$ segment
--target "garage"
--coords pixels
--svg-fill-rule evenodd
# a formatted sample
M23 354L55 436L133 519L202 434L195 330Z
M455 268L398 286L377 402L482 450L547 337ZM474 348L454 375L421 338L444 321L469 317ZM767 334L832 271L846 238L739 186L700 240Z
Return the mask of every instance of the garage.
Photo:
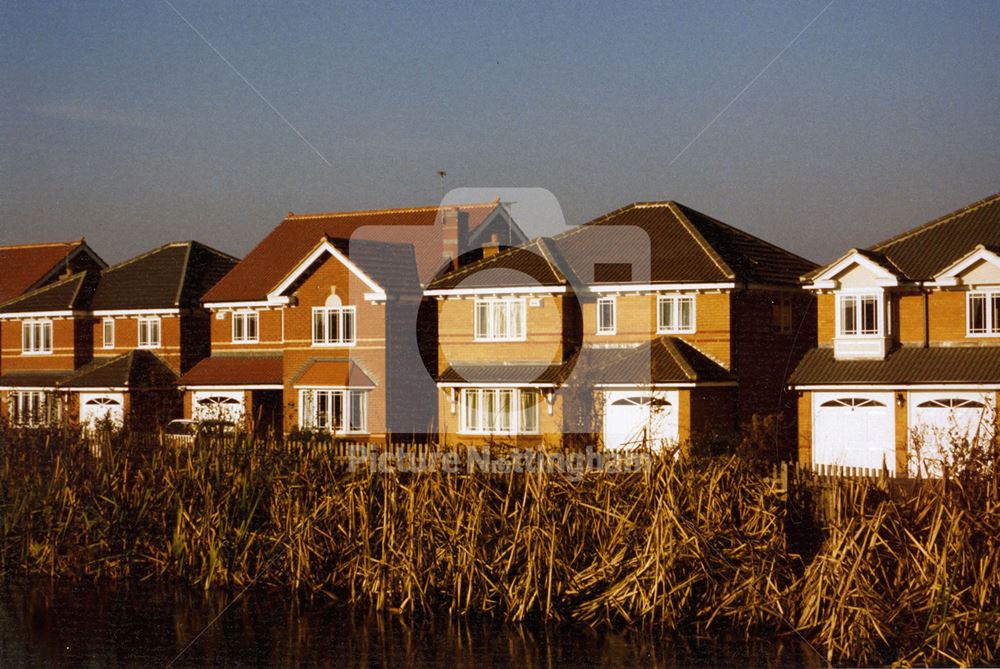
M604 445L606 450L623 450L646 446L656 449L677 444L679 436L678 403L678 391L611 391L605 393L604 430Z
M195 391L192 396L192 418L196 420L218 420L236 423L241 423L245 415L245 400L243 391Z
M108 420L113 427L121 427L124 423L124 393L79 393L80 405L80 423L88 430L93 430Z
M986 444L992 439L995 416L995 400L994 393L941 391L929 391L909 393L909 436L908 461L911 474L940 475L942 462L948 462L953 457L955 444L961 446Z
M890 471L895 471L895 429L893 396L892 392L880 393L864 393L818 392L813 395L813 464L880 469L885 465Z

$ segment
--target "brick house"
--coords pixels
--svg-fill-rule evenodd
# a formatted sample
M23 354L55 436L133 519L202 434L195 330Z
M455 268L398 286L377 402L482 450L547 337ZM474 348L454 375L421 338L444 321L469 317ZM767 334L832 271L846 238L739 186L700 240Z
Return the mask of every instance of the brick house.
M211 317L211 356L183 375L186 417L202 418L221 412L226 418L285 433L298 429L323 430L362 439L383 440L393 436L433 433L434 384L423 365L419 347L436 338L433 330L417 332L421 283L442 269L481 258L483 246L518 244L526 239L502 205L495 203L313 214L290 214L204 297Z
M28 292L53 282L62 277L85 270L98 271L107 265L82 239L76 241L0 246L0 265L3 269L0 279L0 305L16 298ZM2 374L2 359L0 359L0 374Z
M816 264L673 201L632 204L550 239L543 238L442 275L429 284L424 296L436 302L438 327L438 419L442 442L455 444L497 439L527 445L561 442L565 433L599 438L607 449L617 449L640 443L685 442L699 435L730 432L756 415L779 414L794 422L795 401L784 392L785 372L814 344L813 297L800 288L797 278Z
M838 260L803 277L805 287L817 294L818 346L805 356L789 380L799 396L799 457L802 462L889 469L899 473L936 471L955 443L985 441L992 437L1000 378L1000 193L865 249L852 249Z
M201 307L202 293L235 265L236 259L197 242L178 242L165 245L114 266L97 271L83 271L34 290L1 306L3 374L0 378L0 396L5 414L16 425L40 425L60 420L72 423L91 424L106 417L119 424L127 420L149 425L174 417L179 411L178 376L208 354L208 312Z

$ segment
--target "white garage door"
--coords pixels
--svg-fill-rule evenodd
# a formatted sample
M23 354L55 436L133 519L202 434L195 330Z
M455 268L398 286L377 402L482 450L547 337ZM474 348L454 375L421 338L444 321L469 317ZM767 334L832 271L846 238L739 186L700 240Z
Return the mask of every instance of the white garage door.
M813 393L813 464L820 464L879 469L884 465L891 471L895 471L895 435L893 393Z
M607 450L621 450L646 446L657 449L677 443L679 435L678 408L678 391L614 391L605 393L604 434L604 445Z
M219 420L237 423L243 420L245 414L244 393L240 391L195 391L192 396L192 418L196 420Z
M79 397L80 403L80 423L88 430L92 430L105 421L109 421L113 426L118 427L122 426L124 422L124 395L120 393L80 393Z
M911 474L941 475L941 464L952 461L956 447L988 444L992 437L995 414L994 393L931 391L927 392L912 392L909 396L909 452L908 463Z

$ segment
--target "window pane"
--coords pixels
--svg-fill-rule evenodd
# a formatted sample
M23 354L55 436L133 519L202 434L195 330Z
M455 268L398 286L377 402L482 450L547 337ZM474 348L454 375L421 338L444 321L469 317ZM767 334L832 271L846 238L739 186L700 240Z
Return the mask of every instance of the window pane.
M476 302L475 330L476 328L475 336L481 339L485 339L489 337L489 303L484 301Z
M312 391L305 390L300 393L300 399L302 406L302 423L304 428L309 428L315 426L315 408L314 395Z
M244 314L233 314L233 339L236 341L240 341L244 340Z
M861 318L862 316L861 330L862 334L877 334L879 331L878 325L877 304L877 298L870 296L866 296L862 298L862 305Z
M986 296L983 294L970 294L968 305L968 329L970 333L984 333L986 330Z
M327 312L327 322L326 343L335 343L341 341L341 326L340 311L336 309L329 309Z
M354 317L355 313L353 308L344 308L342 316L343 322L343 341L346 343L353 343L355 340L355 330Z
M255 341L258 339L258 315L256 312L247 315L245 331L246 329L246 336L248 340Z
M538 405L539 393L535 390L522 390L520 394L521 403L520 412L520 432L525 433L533 433L538 431L538 415L539 403Z
M688 330L693 329L693 309L694 307L693 298L678 298L678 330Z
M523 335L522 328L523 306L521 300L514 300L509 303L509 331L508 338L520 339Z
M462 401L464 409L465 425L466 431L473 432L480 430L479 411L479 391L474 389L462 389Z
M322 309L317 309L313 311L313 343L322 343L325 338L323 333L324 329L325 316Z
M332 391L331 396L332 403L331 426L334 430L340 431L344 431L344 399L345 395L343 391Z
M670 330L674 329L674 300L671 298L661 298L659 302L659 330Z
M323 428L330 428L330 396L328 392L324 391L316 391L316 427Z
M350 430L360 432L366 430L366 407L367 393L360 391L351 391L351 397L350 406L351 410L350 419Z
M842 334L849 335L857 334L857 317L856 296L841 296L841 328Z
M497 301L491 305L492 319L490 334L491 338L503 338L507 337L507 332L508 322L506 305L502 302Z
M481 428L484 432L493 432L496 428L496 391L492 390L483 390L483 394L482 401L484 409L483 413L484 417Z
M990 297L991 307L991 319L990 332L994 334L1000 334L1000 293L992 293Z
M514 407L513 400L514 391L509 389L498 390L498 407L496 428L497 432L510 432L512 428Z

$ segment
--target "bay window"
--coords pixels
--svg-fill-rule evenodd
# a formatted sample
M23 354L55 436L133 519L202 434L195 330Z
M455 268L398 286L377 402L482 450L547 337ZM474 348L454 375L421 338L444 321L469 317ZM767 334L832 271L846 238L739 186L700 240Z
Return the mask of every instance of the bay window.
M356 343L355 321L356 309L353 305L343 307L313 307L313 344L326 346L333 345L352 345Z
M302 389L300 393L300 424L303 428L322 430L338 433L367 433L367 391L340 389Z
M1000 289L986 291L982 290L970 291L967 296L967 334L971 336L1000 336Z
M161 345L161 319L157 316L140 316L138 319L138 348L159 348Z
M43 426L53 423L57 417L57 407L52 394L41 391L16 391L10 393L8 397L8 414L13 425L21 427L34 427Z
M476 341L524 341L526 334L526 321L525 302L523 298L491 298L476 300L474 315L474 332Z
M845 336L849 337L878 336L883 333L882 320L882 299L879 293L843 293L837 295L838 305L838 336Z
M695 333L695 305L694 296L679 296L659 296L657 300L657 332L661 334L666 333Z
M51 320L36 320L26 320L22 322L22 352L26 354L51 354L53 349L53 325Z
M257 311L237 311L232 314L232 343L257 343L259 340L259 316Z
M541 399L540 391L533 389L496 388L463 388L460 395L460 432L467 434L537 434L539 430L539 410Z

